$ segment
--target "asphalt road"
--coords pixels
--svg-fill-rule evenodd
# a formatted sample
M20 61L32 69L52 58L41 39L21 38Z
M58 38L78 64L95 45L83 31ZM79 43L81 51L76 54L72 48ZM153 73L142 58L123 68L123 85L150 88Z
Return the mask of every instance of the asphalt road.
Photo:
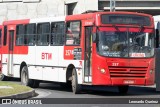
M156 92L155 85L153 86L130 86L129 89L128 93L126 95L122 95L118 93L118 91L117 87L99 87L87 86L83 86L83 89L81 93L79 94L73 94L71 88L65 88L56 83L53 83L41 82L39 88L35 88L35 90L38 94L39 95L34 98L160 98L160 92ZM14 82L20 85L20 81L19 80L15 80L11 82Z
M119 100L123 98L129 98L127 99L136 98L160 98L160 92L156 92L155 90L155 86L146 87L142 87L132 86L130 87L127 95L120 95L118 92L117 87L99 87L83 86L83 90L80 94L76 94L76 95L72 93L72 90L68 88L68 89L65 88L60 86L59 84L51 83L41 83L39 88L35 89L38 94L40 95L35 98L74 98L83 98L81 99L88 98L108 98L106 99L114 98L118 98ZM154 104L119 104L58 104L54 104L51 106L60 107L137 107L135 106L142 107L160 107L160 105ZM114 101L112 102L114 103Z
M39 95L33 98L53 98L55 101L55 98L65 99L69 99L73 100L76 98L82 99L87 98L89 99L94 98L100 98L105 99L103 98L110 99L115 98L121 100L124 98L130 99L135 98L155 98L159 98L160 100L160 92L156 92L155 90L155 86L146 87L130 86L128 93L129 94L123 95L119 94L117 88L118 87L97 87L87 86L83 86L83 91L79 94L73 94L71 89L62 87L58 84L52 83L41 83L39 88L35 88L35 89L38 94ZM76 107L74 106L83 107L136 107L136 105L142 107L160 107L160 104L114 104L114 102L113 100L113 104L96 104L94 101L94 104L73 104L55 104L53 103L51 107ZM42 105L38 107L44 107L45 105ZM16 83L20 84L21 83L16 81ZM48 106L50 106L50 104L46 105ZM36 104L35 106L32 107L36 107ZM3 107L5 107L4 105ZM13 105L12 107L14 107Z
M83 86L83 89L81 93L79 94L73 94L71 89L62 87L58 84L52 83L41 83L39 88L37 88L34 90L40 95L36 97L39 98L44 98L42 97L49 98L160 98L160 92L156 92L155 88L155 84L154 86L145 87L135 86L130 86L129 89L128 93L126 95L122 95L118 93L118 91L117 87L97 87L87 86Z

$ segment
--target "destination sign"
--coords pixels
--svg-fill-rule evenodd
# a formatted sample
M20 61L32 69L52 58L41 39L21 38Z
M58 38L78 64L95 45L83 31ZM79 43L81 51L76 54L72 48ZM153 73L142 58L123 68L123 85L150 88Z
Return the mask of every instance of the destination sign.
M150 26L151 24L150 18L146 16L135 15L125 14L121 15L117 14L104 14L102 15L101 16L101 20L102 24L126 24L131 25L129 24L134 25L132 24L136 25L145 26Z

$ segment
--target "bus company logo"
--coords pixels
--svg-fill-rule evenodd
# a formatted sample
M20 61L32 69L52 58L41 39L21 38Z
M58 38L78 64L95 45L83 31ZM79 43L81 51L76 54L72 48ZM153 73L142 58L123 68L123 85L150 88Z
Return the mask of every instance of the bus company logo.
M42 60L52 60L52 53L46 53L42 52L41 57Z
M12 104L11 99L2 99L2 104Z

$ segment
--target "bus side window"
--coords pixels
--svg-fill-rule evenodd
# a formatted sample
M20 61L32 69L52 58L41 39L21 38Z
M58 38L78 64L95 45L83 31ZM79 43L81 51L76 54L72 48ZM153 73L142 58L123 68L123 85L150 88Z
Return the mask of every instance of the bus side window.
M33 24L29 24L25 25L25 30L24 41L25 39L24 43L25 41L25 45L34 46L35 44L36 28L36 24L32 23Z
M49 41L50 31L50 23L39 23L37 26L37 45L40 46L45 46L49 45Z
M21 25L17 25L16 28L16 45L19 46L25 45L24 44L24 25L20 24Z
M80 24L81 26L80 21L74 21L72 22L67 22L67 26L66 37L65 36L66 40L66 45L80 45Z
M64 38L65 30L65 26L64 22L53 22L51 25L51 45L63 45L64 43Z

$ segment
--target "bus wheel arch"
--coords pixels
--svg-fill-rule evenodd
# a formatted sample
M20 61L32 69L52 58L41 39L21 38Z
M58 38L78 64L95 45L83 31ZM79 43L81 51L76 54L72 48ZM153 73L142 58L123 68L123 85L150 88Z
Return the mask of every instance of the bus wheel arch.
M73 93L76 94L80 92L81 90L81 86L82 85L78 84L78 79L76 69L74 65L72 64L70 64L67 68L66 76L66 80L67 84L69 81L72 88Z
M22 62L20 68L20 74L21 84L24 85L29 86L33 88L38 88L39 87L40 81L38 80L34 80L29 78L28 66L27 65L25 62Z
M71 89L71 85L72 75L72 70L74 67L74 65L73 64L69 64L66 71L66 82L64 83L60 83L61 87L65 88L69 89L67 88Z

